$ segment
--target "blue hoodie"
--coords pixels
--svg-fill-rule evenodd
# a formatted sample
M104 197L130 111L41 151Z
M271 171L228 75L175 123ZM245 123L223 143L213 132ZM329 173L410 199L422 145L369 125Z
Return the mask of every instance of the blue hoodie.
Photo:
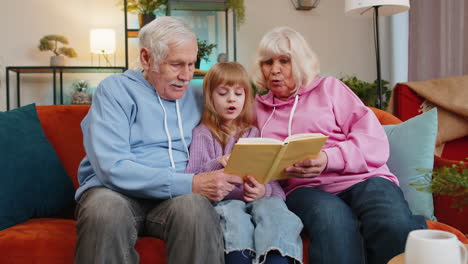
M176 101L165 100L159 97L156 91L144 78L141 70L129 70L124 73L110 76L102 81L94 94L92 106L81 124L86 155L78 168L78 179L80 186L75 195L75 199L79 200L82 194L91 187L103 186L132 197L152 199L168 199L185 194L191 193L193 174L184 173L188 160L188 153L185 147L190 144L192 137L192 131L197 125L201 119L202 101L201 90L190 86L183 97L178 100L181 120L178 120ZM172 168L171 155L174 166ZM185 140L184 144L181 133ZM167 118L165 122L165 111Z

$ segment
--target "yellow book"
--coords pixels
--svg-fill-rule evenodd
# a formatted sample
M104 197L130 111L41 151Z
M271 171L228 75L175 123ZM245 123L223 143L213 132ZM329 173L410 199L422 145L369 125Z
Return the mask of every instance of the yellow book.
M308 158L313 158L317 157L324 144L328 137L320 133L305 133L301 134L296 134L286 138L284 141L270 138L241 138L234 146L227 164L224 170L225 173L237 175L245 179L246 175L251 175L258 181L263 184L267 183L272 180L279 180L289 178L284 171L287 167Z

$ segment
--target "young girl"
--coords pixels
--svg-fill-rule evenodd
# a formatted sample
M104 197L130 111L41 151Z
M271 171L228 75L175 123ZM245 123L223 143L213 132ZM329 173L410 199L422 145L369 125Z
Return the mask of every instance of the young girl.
M295 261L302 264L302 242L300 236L302 224L299 218L288 210L284 202L285 196L278 182L273 181L266 184L261 184L252 177L248 177L248 182L238 186L226 196L224 200L215 204L215 208L220 216L220 222L224 235L226 264L235 263L291 263ZM201 124L194 129L192 142L190 148L190 158L186 172L193 173L222 169L226 164L234 144L241 137L257 137L259 133L258 129L251 125L253 121L253 97L248 75L243 66L235 62L227 62L214 65L204 78L203 88L205 104Z

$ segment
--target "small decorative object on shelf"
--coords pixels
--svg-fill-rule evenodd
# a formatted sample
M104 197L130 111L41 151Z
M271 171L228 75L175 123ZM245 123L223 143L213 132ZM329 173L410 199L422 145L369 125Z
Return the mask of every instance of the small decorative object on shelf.
M63 55L72 58L77 57L76 51L72 48L63 46L59 48L59 42L63 45L68 44L68 39L61 35L57 35L54 34L50 35L46 35L40 39L40 43L38 47L40 51L49 51L49 50L53 52L55 56L51 56L50 65L53 66L65 66L65 61Z
M228 62L228 58L226 53L219 53L218 55L217 62Z
M155 19L155 11L159 9L165 9L167 4L167 0L127 0L127 11L134 14L138 14L139 24L140 28ZM123 1L119 1L119 5L123 5Z
M294 6L296 9L297 10L310 10L317 7L320 2L320 0L290 0L292 1Z
M71 104L91 104L92 102L92 95L89 93L87 93L88 86L88 82L85 80L80 80L76 82L73 85L75 89L71 97Z
M213 50L213 49L217 47L217 44L208 44L206 40L201 40L197 39L198 48L197 59L195 66L196 69L199 69L200 67L201 60L208 60Z

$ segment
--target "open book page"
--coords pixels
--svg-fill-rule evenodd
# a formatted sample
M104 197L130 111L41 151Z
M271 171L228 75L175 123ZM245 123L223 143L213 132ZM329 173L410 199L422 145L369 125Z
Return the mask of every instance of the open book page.
M284 179L288 176L284 173L284 169L299 161L309 158L316 157L320 151L328 137L318 133L310 133L308 134L298 134L287 138L288 142L284 143L278 140L269 138L242 138L235 144L229 160L224 172L237 175L245 179L245 175L250 175L257 179L262 184L266 183L272 180Z
M272 170L268 174L269 180L277 180L290 178L286 174L284 170L295 163L311 158L316 158L318 155L328 137L321 135L314 137L310 137L306 139L298 140L293 140L286 144L281 152L281 158L272 166Z
M279 145L283 144L283 142L279 140L271 138L261 138L256 137L252 138L240 138L236 144L279 144Z
M288 137L283 141L285 142L289 142L304 139L314 138L319 137L323 137L325 136L321 133L301 133L299 134L295 134Z
M234 174L246 179L246 175L251 175L261 183L265 183L264 179L265 179L275 159L277 154L282 146L282 144L275 144L236 144L232 151L227 165L224 170L225 173Z

